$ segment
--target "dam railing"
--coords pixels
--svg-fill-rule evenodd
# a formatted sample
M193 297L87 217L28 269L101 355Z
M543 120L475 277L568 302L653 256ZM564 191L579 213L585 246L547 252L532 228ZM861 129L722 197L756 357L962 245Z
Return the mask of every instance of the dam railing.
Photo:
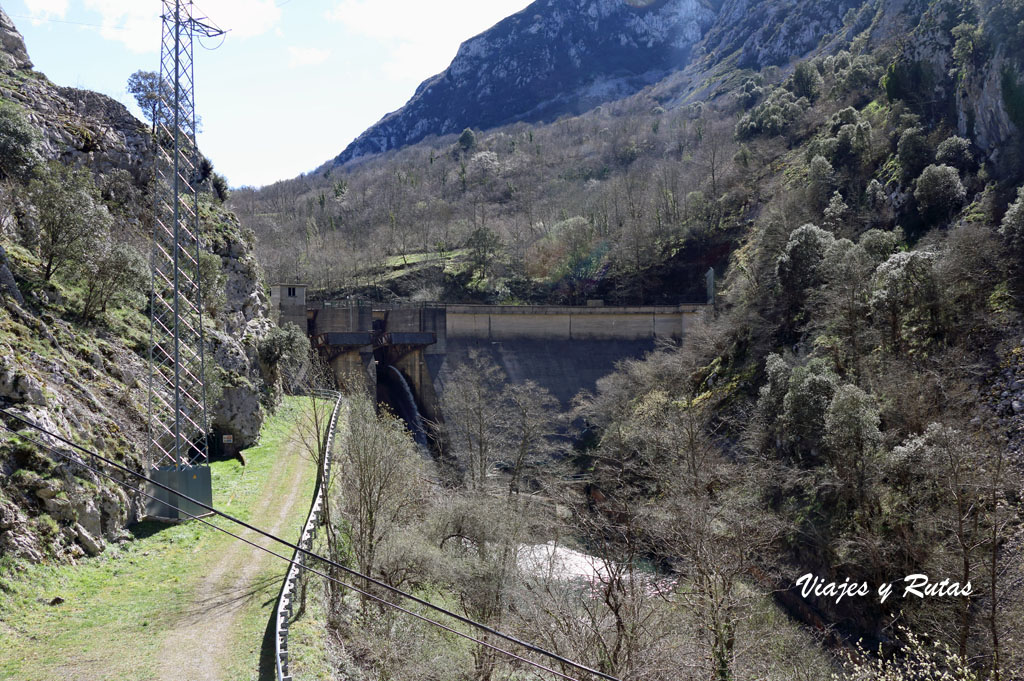
M292 681L292 677L289 673L289 655L288 650L289 628L292 615L294 598L302 568L307 559L305 553L295 550L291 562L274 610L275 634L275 661L277 681ZM311 508L303 527L298 546L307 551L311 551L316 532L328 494L327 483L330 479L333 458L332 453L335 433L342 402L342 394L335 391L321 390L314 393L316 397L336 400L328 424L325 449L320 458L317 483Z
M310 309L337 309L370 308L378 310L434 309L441 308L453 313L535 314L593 314L597 315L619 313L643 314L648 313L670 313L684 311L694 311L710 307L705 303L693 302L659 305L536 305L526 304L520 305L498 304L426 302L375 302L359 299L338 299L334 300L311 301L306 305Z

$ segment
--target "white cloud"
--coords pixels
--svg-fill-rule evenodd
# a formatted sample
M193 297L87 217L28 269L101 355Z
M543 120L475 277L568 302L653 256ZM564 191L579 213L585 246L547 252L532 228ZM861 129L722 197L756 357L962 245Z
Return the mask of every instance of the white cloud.
M236 38L254 37L266 33L276 26L281 17L281 9L274 0L203 0L194 13L197 17L204 16L221 27L230 30L229 37ZM127 0L134 3L139 0Z
M62 19L66 16L68 8L68 0L24 0L27 9L30 15L36 19Z
M33 17L41 20L67 18L69 9L84 9L86 14L81 21L99 24L98 32L106 39L122 43L128 50L139 53L153 53L159 51L161 30L161 5L154 0L76 0L72 3L67 0L25 0L26 7ZM274 0L203 0L201 5L194 6L193 15L197 18L205 17L208 21L226 29L230 29L229 38L235 39L252 37L265 34L276 26L282 15Z
M392 56L383 66L386 73L396 81L413 77L416 81L425 75L439 72L446 68L455 54L460 43L486 30L502 19L526 7L531 0L434 0L428 3L421 0L340 0L327 13L327 19L341 24L354 33L385 43Z
M105 39L120 42L132 52L141 53L156 52L160 44L160 32L159 7L156 3L133 0L84 0L83 4L86 9L100 15L99 24L104 27L98 30Z
M289 60L289 64L292 68L296 67L317 65L325 62L331 55L331 50L318 49L310 47L308 48L292 46L288 48Z

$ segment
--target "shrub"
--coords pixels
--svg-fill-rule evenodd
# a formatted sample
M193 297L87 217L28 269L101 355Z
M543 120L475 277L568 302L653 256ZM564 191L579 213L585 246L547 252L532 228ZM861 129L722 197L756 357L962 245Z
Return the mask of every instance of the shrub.
M230 197L230 192L226 178L218 173L214 173L211 180L211 185L215 195L220 202L226 202Z
M798 98L805 97L809 100L813 101L819 96L822 85L822 79L819 72L811 62L805 61L797 64L794 71L791 81L791 89L794 95Z
M293 323L287 323L282 326L272 328L258 343L258 357L268 384L274 386L280 381L287 392L294 392L303 385L311 370L309 341L303 330Z
M807 189L809 202L815 210L823 210L835 190L835 173L831 164L825 157L818 155L813 158L809 164Z
M41 160L37 150L37 136L35 131L22 114L17 106L6 101L0 101L0 178L26 178Z
M904 181L908 181L912 178L917 177L932 160L932 152L922 129L918 127L914 127L905 130L900 136L897 147L897 156Z
M959 174L956 169L947 165L928 165L917 180L914 194L922 217L931 222L946 219L957 209L962 205L966 197L966 191L960 180Z
M466 128L461 134L458 141L458 144L462 151L469 152L476 148L477 144L476 136L474 132L471 128Z
M776 261L776 275L782 289L781 298L789 314L796 314L803 306L808 289L823 283L825 276L823 264L827 252L835 240L832 234L812 224L806 224L796 230L791 234L783 252Z
M863 98L867 98L868 94L876 90L881 74L881 69L871 57L865 56L858 56L850 62L849 67L837 72L835 80L835 91L839 94L853 94L862 95ZM837 59L837 69L840 64Z
M931 71L920 61L912 61L897 59L888 68L881 80L881 84L885 91L888 99L892 102L899 100L906 102L915 112L922 113L929 103L932 96L935 78Z
M1024 186L1018 190L1017 198L1010 206L1003 218L999 231L1003 237L1012 256L1014 264L1024 262Z
M869 653L858 644L857 651L844 653L844 674L833 673L832 681L981 681L979 674L972 670L970 663L939 642L929 645L903 627L898 627L900 634L907 639L900 655L887 658Z
M754 80L748 79L743 85L741 89L736 96L737 101L740 107L745 110L751 109L762 97L764 93L764 89L756 84Z
M830 134L834 135L843 127L847 125L856 125L859 121L859 116L857 111L852 107L847 107L832 115L829 121Z
M951 136L939 144L936 151L936 161L940 164L951 166L961 171L965 171L971 168L974 162L974 158L971 149L971 144L969 140L958 136Z
M97 247L97 241L103 239L109 233L111 218L105 207L101 204L91 173L86 170L69 168L58 163L52 163L29 186L29 195L38 212L39 222L38 245L44 269L43 276L47 281L58 271L82 262L83 258Z
M202 250L199 255L199 280L204 312L213 318L218 317L226 304L226 277L223 270L221 258L215 254Z
M92 321L99 315L105 313L109 305L142 307L148 280L148 267L143 257L133 247L106 238L84 255L79 271L84 288L84 295L81 313L82 321Z
M1003 71L1001 77L1001 90L1004 106L1011 120L1019 130L1024 130L1024 85L1019 82L1017 75L1011 68L1007 67Z

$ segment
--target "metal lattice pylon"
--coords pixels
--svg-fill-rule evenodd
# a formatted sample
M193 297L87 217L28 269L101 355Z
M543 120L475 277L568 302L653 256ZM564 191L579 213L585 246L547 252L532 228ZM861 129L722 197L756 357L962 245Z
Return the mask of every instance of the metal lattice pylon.
M178 470L208 463L203 319L200 280L200 247L198 211L199 156L196 143L196 119L194 101L193 36L222 34L192 17L192 3L181 0L163 0L163 22L160 79L160 105L154 122L157 148L156 196L152 269L149 410L150 460L155 468Z

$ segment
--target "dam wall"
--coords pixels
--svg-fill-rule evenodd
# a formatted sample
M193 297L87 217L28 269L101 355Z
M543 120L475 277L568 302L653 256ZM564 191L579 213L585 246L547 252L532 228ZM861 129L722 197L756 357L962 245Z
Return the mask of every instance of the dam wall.
M469 361L471 350L485 355L502 368L510 383L521 384L531 380L549 391L566 408L570 406L574 396L582 390L595 391L599 379L613 372L619 362L631 359L639 359L656 347L655 339L619 340L576 340L570 345L560 340L544 340L525 338L497 341L468 338L449 338L446 360L434 381L435 391L441 395L454 370L460 365Z
M628 341L664 338L679 340L685 335L688 317L702 312L706 306L695 305L652 307L584 307L447 305L447 338L452 339L510 340L523 339L568 341L587 340L623 340Z
M425 303L380 304L354 300L308 301L301 285L283 284L276 287L274 298L280 323L290 321L305 327L317 348L332 364L340 386L352 376L367 376L371 386L378 383L378 374L393 366L412 389L420 412L428 419L441 420L439 400L455 368L468 361L472 351L483 353L501 367L511 384L532 381L549 390L565 408L581 390L595 391L599 379L615 371L618 362L641 358L663 342L682 342L691 324L712 307L707 305L613 307L596 304L585 307L554 306L472 305Z
M471 350L486 355L503 370L509 382L516 384L532 381L545 388L567 409L580 390L595 391L599 379L615 371L617 364L625 360L640 359L655 348L659 341L679 341L686 336L688 324L708 308L701 305L653 307L580 307L448 305L446 309L446 360L440 371L434 375L435 392L442 395L453 370L469 360Z

